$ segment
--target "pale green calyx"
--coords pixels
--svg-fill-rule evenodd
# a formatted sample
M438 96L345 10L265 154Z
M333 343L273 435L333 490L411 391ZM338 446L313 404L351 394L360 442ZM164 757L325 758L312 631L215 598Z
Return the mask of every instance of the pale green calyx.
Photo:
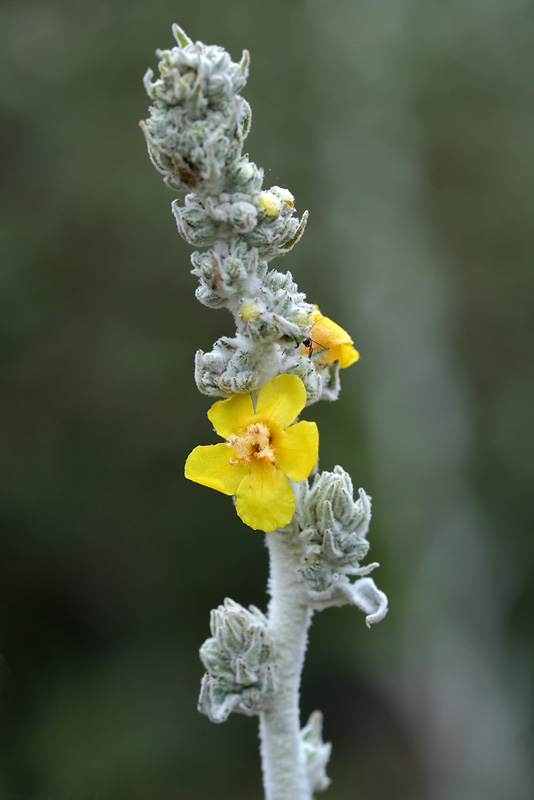
M210 628L212 636L205 641L200 650L200 657L206 669L202 682L198 708L214 722L224 722L232 711L250 715L257 714L264 708L267 698L275 689L272 662L272 641L267 632L267 619L254 605L247 609L227 598L223 604L211 612Z
M366 555L369 549L367 538L371 515L371 500L363 489L359 489L359 499L354 501L352 481L349 474L337 465L332 472L324 472L316 476L312 486L305 482L299 492L297 508L301 539L305 546L300 571L309 605L317 609L349 603L355 604L365 612L367 625L380 621L387 612L387 596L375 586L371 578L364 577L379 565L375 562L361 567L360 562ZM357 581L351 582L351 577L359 577Z
M336 400L339 390L339 362L312 358L302 345L311 335L310 315L315 308L298 289L291 274L268 269L268 262L288 252L303 235L308 215L297 216L292 192L280 186L263 189L263 171L241 151L250 128L251 114L249 105L239 94L247 80L249 59L246 50L240 62L235 64L223 48L192 41L177 25L172 28L178 45L169 50L159 50L159 77L148 69L143 83L152 102L149 118L141 124L152 161L170 188L190 193L171 204L180 235L190 244L203 249L192 253L193 274L198 277L197 299L208 308L228 308L234 317L236 332L234 337L220 337L209 352L197 351L195 378L201 393L225 397L233 393L255 392L278 374L297 374L306 385L308 405L320 399Z
M302 746L306 763L306 768L308 780L312 793L325 790L330 785L330 780L326 774L326 766L330 757L332 747L330 743L324 743L322 739L322 729L323 717L321 712L316 709L310 716L306 725L300 731Z

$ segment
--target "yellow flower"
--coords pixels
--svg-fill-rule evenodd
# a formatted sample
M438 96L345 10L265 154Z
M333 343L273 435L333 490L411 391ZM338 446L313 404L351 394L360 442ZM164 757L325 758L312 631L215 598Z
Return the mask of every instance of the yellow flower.
M318 430L315 422L303 421L292 424L304 407L307 397L304 385L298 376L283 374L272 379L259 391L255 410L250 394L235 394L228 399L216 402L209 410L208 417L220 437L227 439L225 443L196 447L188 457L185 467L186 478L229 495L235 495L237 514L247 526L267 532L286 525L291 521L295 507L295 498L288 479L298 482L307 478L316 463L318 455Z
M353 345L353 341L346 331L330 319L322 315L316 305L315 310L311 313L309 320L311 327L310 337L304 342L301 348L301 353L307 352L311 357L315 352L314 360L315 364L327 364L337 360L341 368L347 367L359 360L359 354Z
M261 310L260 306L257 301L253 300L248 302L243 303L241 307L240 312L241 319L245 322L254 321L260 316Z
M280 208L280 201L272 192L264 191L260 193L257 203L259 207L263 209L267 217L275 217L279 214Z

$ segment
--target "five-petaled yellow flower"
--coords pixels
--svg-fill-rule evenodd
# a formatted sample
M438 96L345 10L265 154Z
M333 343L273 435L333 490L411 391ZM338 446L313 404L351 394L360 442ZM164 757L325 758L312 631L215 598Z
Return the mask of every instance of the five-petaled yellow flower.
M316 463L318 455L318 430L315 423L307 421L293 422L305 406L307 397L304 385L298 375L282 374L272 379L259 391L255 409L250 394L235 394L229 398L215 403L207 414L218 435L227 440L223 443L196 447L188 457L185 467L185 477L228 495L235 495L237 514L247 526L267 532L286 525L291 521L295 507L295 498L288 479L298 482L307 478Z
M337 360L341 368L347 367L359 360L359 354L353 345L353 341L346 331L330 319L322 315L316 305L315 310L310 314L311 334L301 348L301 352L306 352L313 357L316 364L330 363Z

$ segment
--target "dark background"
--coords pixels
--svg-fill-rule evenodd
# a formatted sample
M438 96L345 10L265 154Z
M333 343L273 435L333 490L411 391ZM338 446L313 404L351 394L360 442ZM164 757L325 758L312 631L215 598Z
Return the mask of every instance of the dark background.
M374 498L370 557L382 563L374 578L391 599L388 618L369 631L357 609L329 610L315 617L303 682L303 722L316 706L325 713L325 738L334 744L327 797L338 800L529 800L533 790L533 495L532 420L534 137L534 6L525 0L393 2L364 0L225 2L5 0L0 8L1 275L0 511L1 797L7 800L205 800L260 800L262 794L255 720L234 715L220 728L195 711L201 668L197 649L209 632L209 611L227 597L266 608L267 555L261 535L241 525L228 498L184 481L183 462L194 445L214 441L205 414L211 401L197 394L192 373L194 353L232 330L230 315L197 304L187 245L179 237L169 208L173 196L150 165L138 123L148 106L141 79L157 47L172 47L171 22L179 22L192 38L223 45L236 61L247 47L253 60L245 94L254 112L247 152L266 172L265 185L286 185L311 217L303 242L274 268L292 271L303 292L353 335L362 360L344 373L340 402L314 406L305 414L320 424L322 468L341 463Z

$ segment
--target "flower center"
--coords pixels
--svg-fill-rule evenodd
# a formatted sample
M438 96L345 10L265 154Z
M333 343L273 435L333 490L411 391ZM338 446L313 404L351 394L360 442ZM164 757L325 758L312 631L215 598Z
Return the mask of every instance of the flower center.
M230 459L230 464L235 465L243 461L253 458L266 460L275 465L275 460L274 451L271 446L271 432L267 425L263 423L256 423L249 425L246 429L242 429L236 434L231 434L227 441L234 449L236 457Z

